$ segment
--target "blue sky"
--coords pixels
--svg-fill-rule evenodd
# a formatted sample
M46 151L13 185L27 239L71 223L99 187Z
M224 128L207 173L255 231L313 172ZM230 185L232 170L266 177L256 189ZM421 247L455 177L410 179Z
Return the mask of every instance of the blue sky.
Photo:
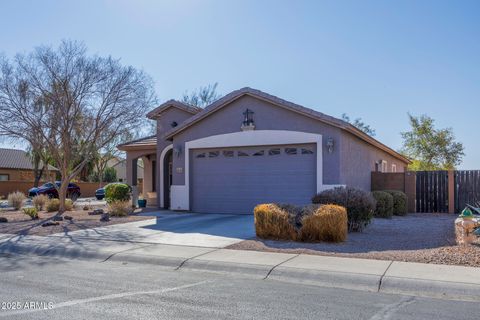
M0 2L0 51L11 57L18 52L26 52L41 44L57 45L61 39L83 40L91 52L121 58L124 63L143 69L154 78L159 99L180 98L183 92L218 81L220 93L226 93L244 86L253 87L337 117L345 112L352 118L361 117L376 130L378 139L397 150L401 145L400 132L408 129L407 112L417 115L426 114L434 118L439 127L453 127L457 139L464 143L466 155L461 169L480 169L479 127L480 122L480 1L386 1L225 1L165 1L127 0L95 1L39 1L5 0Z

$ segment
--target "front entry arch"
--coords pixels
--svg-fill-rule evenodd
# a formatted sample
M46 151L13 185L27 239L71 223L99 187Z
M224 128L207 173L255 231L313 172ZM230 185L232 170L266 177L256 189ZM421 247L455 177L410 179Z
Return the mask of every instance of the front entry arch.
M160 207L162 208L169 209L171 204L170 201L170 191L172 183L172 169L173 149L173 145L168 145L170 146L165 147L161 153L160 157L160 161L158 163L159 167L161 192L159 192L160 196Z

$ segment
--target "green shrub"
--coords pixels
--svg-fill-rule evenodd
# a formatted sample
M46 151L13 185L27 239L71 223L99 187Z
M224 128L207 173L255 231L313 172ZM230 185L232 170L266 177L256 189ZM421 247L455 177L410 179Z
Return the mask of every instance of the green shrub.
M304 208L304 216L302 220L302 226L299 232L298 240L303 241L307 241L309 242L318 241L341 242L346 240L348 229L348 220L346 208L336 205L311 205Z
M392 195L393 199L393 214L396 215L403 216L407 214L407 196L404 192L395 190L387 190L384 192L386 192Z
M9 194L8 195L8 204L16 210L20 210L20 209L22 206L23 202L26 198L26 197L23 192L17 191Z
M375 207L375 200L371 194L362 190L349 187L336 187L336 188L323 191L312 198L312 202L316 204L333 204L345 207L347 211L348 221L348 231L362 231L371 221Z
M385 218L391 218L393 214L393 196L390 194L386 192L382 191L373 191L372 194L376 201L376 208L374 214L376 217Z
M60 203L59 199L53 198L51 199L49 199L46 204L46 208L47 212L54 212L59 210ZM65 210L67 211L71 211L73 208L73 204L72 200L68 199L66 199L65 202Z
M254 209L254 219L256 234L259 238L279 240L295 240L297 236L297 232L292 222L291 215L284 209L283 209L276 204L259 204Z
M130 201L125 201L113 200L108 203L108 211L111 216L123 217L128 215L132 213L133 211Z
M36 209L39 211L43 209L48 200L48 196L42 194L40 195L35 196L32 198L32 202Z
M23 208L23 212L27 215L33 220L37 219L39 218L37 209L34 207L30 207L32 208Z
M108 203L115 201L126 201L130 200L131 188L129 185L122 183L112 183L105 186L105 198Z

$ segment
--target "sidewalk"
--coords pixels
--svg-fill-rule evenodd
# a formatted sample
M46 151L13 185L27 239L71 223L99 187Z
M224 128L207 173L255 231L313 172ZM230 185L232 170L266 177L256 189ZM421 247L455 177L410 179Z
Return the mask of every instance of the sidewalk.
M235 274L263 279L349 289L463 300L480 301L480 268L374 260L330 257L299 254L290 254L211 248L180 245L138 243L101 240L81 239L53 236L47 237L0 235L0 254L30 254L77 259L87 259L107 263L147 263L179 271L197 271L216 272L226 274Z

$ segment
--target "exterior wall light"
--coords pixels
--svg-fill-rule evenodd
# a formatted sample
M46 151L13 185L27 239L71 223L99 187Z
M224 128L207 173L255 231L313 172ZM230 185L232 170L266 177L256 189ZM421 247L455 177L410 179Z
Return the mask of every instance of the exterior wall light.
M334 141L332 137L330 137L327 139L326 146L329 153L332 153L334 149Z
M181 147L178 147L178 146L173 149L173 154L178 158L180 156L181 152Z

